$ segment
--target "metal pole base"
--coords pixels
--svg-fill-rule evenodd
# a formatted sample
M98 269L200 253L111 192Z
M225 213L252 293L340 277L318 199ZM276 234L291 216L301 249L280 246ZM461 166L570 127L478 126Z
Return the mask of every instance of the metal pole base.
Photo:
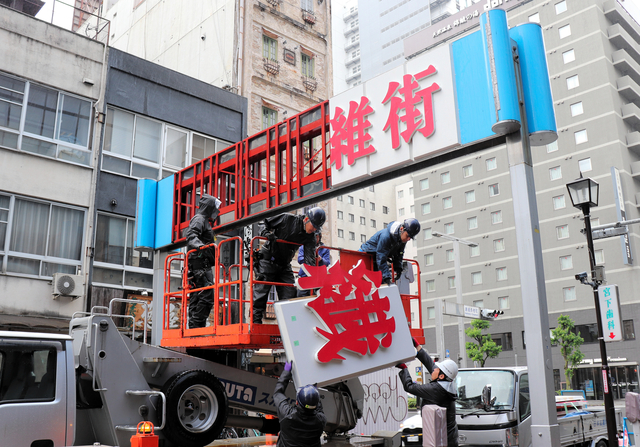
M553 445L559 441L560 437L560 432L559 425L555 424L556 425L532 425L531 427L532 447L547 447Z

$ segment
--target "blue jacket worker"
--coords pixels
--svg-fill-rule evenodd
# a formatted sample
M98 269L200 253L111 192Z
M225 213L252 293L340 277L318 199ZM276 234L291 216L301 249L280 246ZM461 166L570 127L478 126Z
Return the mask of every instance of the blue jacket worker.
M311 265L324 266L329 266L331 262L330 250L326 248L322 247L317 250L317 263ZM297 259L299 264L304 264L304 246L300 246ZM311 294L311 290L298 290L297 296L300 297L308 296ZM316 242L318 246L323 246L321 233L316 233ZM302 267L301 267L298 273L298 277L305 277L306 275Z
M326 417L323 411L322 403L317 388L313 385L306 385L298 390L296 402L293 402L284 395L291 376L292 362L287 362L275 388L274 395L274 400L280 425L280 431L276 447L320 447L321 443L320 439L326 424Z
M396 365L400 370L399 375L405 391L412 394L421 399L421 408L425 405L436 405L446 409L447 425L447 443L448 447L458 447L458 431L456 420L455 400L457 399L457 391L455 387L455 382L458 372L458 366L452 359L446 359L441 362L434 362L427 352L425 352L414 337L413 342L417 350L416 356L431 374L431 382L426 384L418 384L413 382L407 367L404 363Z
M364 242L358 251L370 253L375 255L374 270L382 272L382 282L388 285L391 283L391 271L387 262L391 261L397 280L402 272L402 261L406 244L410 239L414 239L416 235L420 232L420 223L414 218L408 218L403 223L393 221L385 228L377 232L366 242Z

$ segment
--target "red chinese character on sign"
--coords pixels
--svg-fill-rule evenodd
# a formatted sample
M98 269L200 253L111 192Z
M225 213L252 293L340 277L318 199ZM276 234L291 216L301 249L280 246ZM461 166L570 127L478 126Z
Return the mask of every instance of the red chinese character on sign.
M436 69L431 65L427 69L414 76L410 74L404 75L402 88L398 82L391 82L386 95L382 103L385 104L390 101L391 109L384 130L391 129L392 145L394 149L400 148L400 135L408 144L412 139L417 130L427 138L431 136L435 129L434 123L432 93L440 90L440 86L434 82L428 87L421 90L418 81L435 73ZM420 102L424 102L424 116L416 109ZM407 126L404 131L400 132L399 120ZM396 93L403 96L404 100L396 96ZM400 115L400 110L404 110L404 114Z
M304 289L320 288L318 297L307 304L324 324L327 330L316 326L315 331L328 341L316 354L318 361L325 363L334 359L345 360L338 352L344 349L364 355L368 352L374 354L380 346L387 347L391 346L393 334L396 328L394 317L388 317L387 313L390 309L389 297L379 297L378 290L382 277L381 272L372 272L367 270L361 261L349 273L345 272L337 262L330 268L323 267L303 266L309 276L298 278L299 286Z
M331 165L335 164L337 170L342 168L342 156L347 155L347 165L353 165L357 159L374 153L376 149L373 145L367 145L372 138L367 131L371 124L366 116L373 113L374 111L369 104L370 102L368 98L363 96L359 105L354 101L350 101L348 116L344 117L344 112L340 107L336 107L334 117L330 122L333 131L330 140L332 146L331 153Z

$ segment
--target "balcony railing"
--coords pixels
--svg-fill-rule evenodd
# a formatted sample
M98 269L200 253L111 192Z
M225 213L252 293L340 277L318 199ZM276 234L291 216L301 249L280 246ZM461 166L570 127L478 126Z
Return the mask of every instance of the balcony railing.
M273 75L277 75L279 73L280 67L279 62L276 60L267 58L263 58L263 66L265 70L269 73Z
M273 8L277 8L282 2L282 0L266 0L269 5Z
M315 77L311 76L307 76L303 75L302 78L302 82L306 90L313 92L317 89L318 83Z
M304 22L313 25L316 23L316 17L314 13L303 9L302 12L302 18Z

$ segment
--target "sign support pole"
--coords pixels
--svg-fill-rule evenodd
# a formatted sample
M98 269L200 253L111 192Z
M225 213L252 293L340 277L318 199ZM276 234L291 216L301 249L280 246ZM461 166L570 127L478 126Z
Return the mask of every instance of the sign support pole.
M519 132L510 133L507 137L506 142L513 202L523 310L525 335L527 348L526 353L529 373L530 389L535 391L530 393L532 415L531 438L533 447L560 447L560 434L555 405L553 372L546 292L538 216L531 153L524 105L524 101L520 101L521 128ZM522 98L522 88L519 65L515 62L516 77L520 98Z

